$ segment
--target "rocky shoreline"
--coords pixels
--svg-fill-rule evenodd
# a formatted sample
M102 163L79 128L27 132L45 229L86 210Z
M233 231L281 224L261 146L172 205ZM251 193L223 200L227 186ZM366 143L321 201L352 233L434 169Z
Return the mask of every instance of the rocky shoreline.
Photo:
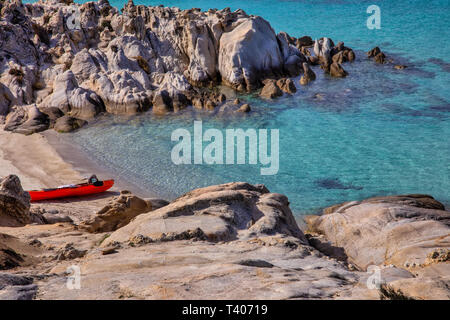
M130 1L120 12L105 0L78 5L68 1L47 0L31 4L0 0L0 120L5 122L5 130L16 132L0 134L0 299L330 299L450 299L450 212L431 196L418 194L381 197L343 203L324 209L321 215L305 216L307 228L302 230L294 218L287 197L269 190L263 185L235 182L193 190L170 202L163 199L139 197L126 190L116 190L99 196L33 203L24 189L61 184L79 179L81 175L68 165L37 135L20 139L16 133L31 134L52 128L61 133L75 130L102 113L131 114L149 111L161 115L192 107L207 111L220 107L233 112L250 112L251 108L245 101L231 100L218 89L218 85L225 85L237 91L256 92L266 100L293 93L298 89L291 77L300 76L300 85L312 84L320 68L332 78L348 76L341 64L356 60L352 49L325 37L315 41L309 37L294 38L283 32L276 34L267 21L239 10L208 10L137 6ZM377 63L388 63L386 56L377 46L366 54ZM81 286L74 289L72 281L77 269Z
M130 0L120 12L106 0L77 4L71 1L47 0L24 4L20 0L0 1L0 122L5 121L5 130L26 134L31 134L52 128L61 133L78 129L101 113L134 114L149 111L159 115L175 112L190 107L208 112L219 108L228 112L251 112L251 106L224 94L218 86L225 85L239 92L259 92L262 98L273 99L284 94L292 94L298 91L292 77L301 76L299 85L306 85L315 80L319 68L332 77L344 77L348 75L341 64L355 61L355 52L341 42L335 44L332 39L324 37L314 41L310 36L295 38L284 32L276 34L268 22L261 17L250 15L241 10L232 11L228 8L203 12L199 9L182 10L173 8L136 5ZM377 46L367 54L377 62L384 63L388 60Z
M23 192L18 177L11 175L0 181L0 299L277 299L449 299L450 215L439 202L427 195L408 195L375 198L336 205L324 210L321 216L307 216L308 229L303 232L298 226L289 208L289 201L284 195L272 193L263 186L238 182L196 189L169 203L159 199L142 199L126 191L101 198L79 201L75 204L69 200L37 203L30 206L28 194ZM80 270L81 288L72 290L67 285L75 265Z

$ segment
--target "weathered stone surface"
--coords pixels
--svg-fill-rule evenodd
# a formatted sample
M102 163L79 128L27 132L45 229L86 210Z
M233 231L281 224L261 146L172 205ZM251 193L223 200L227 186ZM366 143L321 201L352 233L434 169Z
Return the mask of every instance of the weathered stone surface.
M431 197L422 195L401 196L383 197L370 199L360 202L351 202L337 205L325 210L326 214L315 219L311 227L316 231L322 234L336 246L343 247L350 260L364 270L368 265L393 264L402 267L424 264L429 253L440 248L450 248L450 213L443 210L443 206Z
M252 90L258 88L260 79L266 76L281 74L284 60L274 32L269 23L260 17L251 17L241 22L234 30L223 34L220 40L220 45L218 59L218 69L224 82L239 90Z
M109 204L99 211L95 217L81 223L80 227L88 231L93 233L113 231L126 225L134 218L138 215L152 210L152 206L150 201L146 201L133 195L127 191L122 191L120 196L113 198Z
M150 242L155 241L161 237L161 232L171 234L181 234L186 231L191 231L200 228L208 240L215 241L228 241L238 238L248 238L261 234L273 234L280 233L298 238L306 243L306 240L296 223L288 206L287 198L282 195L269 193L264 186L255 186L244 183L232 183L197 189L186 194L170 204L152 212L139 216L126 226L113 233L102 245L106 246L114 242L128 242L138 237L148 238Z
M33 283L33 279L28 277L20 276L12 274L4 273L0 273L0 300L32 300L35 296L37 292L38 287Z
M263 186L244 183L230 183L193 190L164 207L138 216L127 225L110 234L102 240L99 249L93 249L77 263L83 271L82 288L75 293L62 287L60 277L55 277L39 281L39 299L76 299L80 297L87 299L98 297L116 299L136 298L151 299L193 299L205 297L212 299L247 299L251 298L284 299L332 298L352 288L358 277L341 263L325 257L309 245L296 223L288 206L287 198L283 195L271 193ZM65 270L67 263L52 268L52 272L58 273Z
M4 130L8 131L12 131L18 133L27 134L31 134L47 130L49 127L49 119L47 115L43 113L34 105L29 105L25 106L19 106L15 107L13 112L10 112L6 118Z
M11 226L27 224L31 221L30 214L30 197L28 193L23 190L19 179L16 175L10 175L0 180L0 226Z

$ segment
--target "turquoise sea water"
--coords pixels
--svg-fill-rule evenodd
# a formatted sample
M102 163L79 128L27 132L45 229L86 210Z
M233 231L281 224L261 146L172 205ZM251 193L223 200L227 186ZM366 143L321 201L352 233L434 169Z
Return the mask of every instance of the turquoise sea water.
M173 198L193 188L231 181L243 181L266 184L271 191L285 194L289 197L293 211L297 214L313 213L331 204L378 195L409 193L428 193L446 204L450 204L450 37L450 1L293 1L258 0L240 1L163 1L164 5L185 8L241 8L250 14L261 15L271 23L276 32L285 31L294 36L310 35L314 38L326 36L356 49L357 62L343 65L350 75L344 79L332 79L323 75L321 70L315 69L319 79L309 86L301 87L295 78L299 91L292 97L283 97L273 102L262 101L256 97L246 97L251 103L253 112L247 115L225 116L188 112L157 119L149 113L136 117L119 117L107 116L89 124L87 128L66 136L81 146L96 162L112 169L114 173L154 191L163 197ZM193 119L202 120L204 127L227 128L275 128L280 130L280 172L273 176L260 176L259 166L237 165L174 165L171 161L170 152L175 143L170 140L173 129L184 127L192 131ZM376 65L367 59L364 52L377 45L399 64L407 64L409 68L399 71L387 65ZM376 3L381 9L381 30L370 30L366 27L367 7ZM159 5L161 1L135 1L136 4ZM110 1L112 5L122 8L125 1Z

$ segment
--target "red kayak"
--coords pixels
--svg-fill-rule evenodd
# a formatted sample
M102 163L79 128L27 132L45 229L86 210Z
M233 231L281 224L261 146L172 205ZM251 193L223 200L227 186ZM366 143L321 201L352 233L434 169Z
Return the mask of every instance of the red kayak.
M75 197L95 194L107 191L109 189L114 185L114 180L107 180L103 181L98 181L94 184L90 183L85 183L73 185L64 186L52 189L47 189L36 191L37 190L29 191L31 201L47 200L60 198L71 197Z

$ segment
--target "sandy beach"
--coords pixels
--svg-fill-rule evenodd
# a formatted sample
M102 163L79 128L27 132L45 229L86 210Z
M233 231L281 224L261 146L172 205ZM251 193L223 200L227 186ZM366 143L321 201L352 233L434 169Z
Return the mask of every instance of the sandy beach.
M24 190L35 190L45 188L50 188L62 185L80 182L91 174L88 159L84 159L74 148L67 156L72 157L74 161L70 163L64 159L56 149L60 148L69 149L64 144L58 145L59 141L56 134L51 132L43 134L37 133L29 136L5 131L0 127L0 178L13 174L18 176ZM54 210L67 213L76 223L93 215L118 193L122 186L115 186L104 194L85 197L78 199L72 198L49 201L42 201L32 204L32 208L38 209L43 206L48 210ZM95 171L101 179L108 174ZM75 167L73 163L77 163L80 167Z
M42 134L35 134L28 136L20 134L3 131L3 127L0 128L0 176L5 176L11 174L18 175L25 190L54 187L60 185L79 181L83 178L80 173L75 170L72 165L65 162Z

